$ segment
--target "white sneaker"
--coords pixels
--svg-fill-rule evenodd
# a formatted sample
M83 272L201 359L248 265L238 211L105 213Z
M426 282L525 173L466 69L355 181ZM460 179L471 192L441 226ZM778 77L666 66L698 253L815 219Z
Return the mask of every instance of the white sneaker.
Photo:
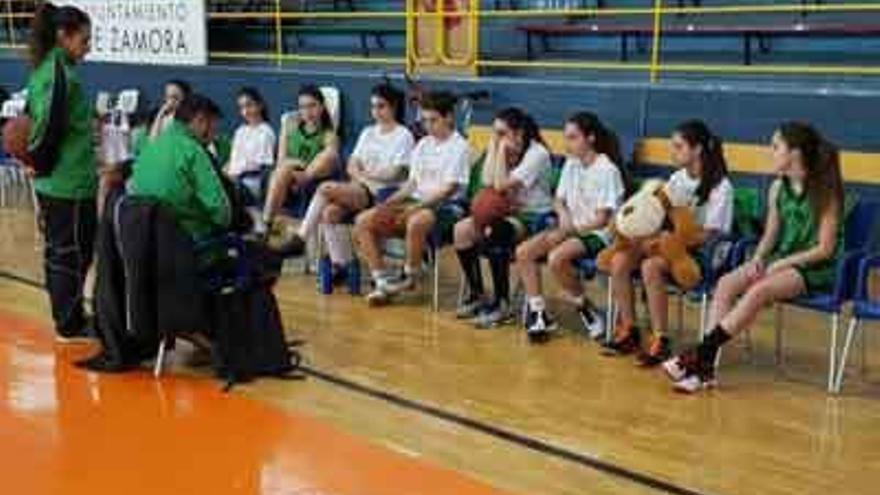
M366 298L368 305L373 307L378 306L386 305L390 300L390 295L380 288L377 288L367 294Z
M693 374L689 374L682 379L675 382L673 386L674 391L686 394L693 394L704 390L708 390L717 387L717 381L713 378L708 378L704 379L694 372Z
M669 378L674 382L678 382L684 379L687 373L687 369L683 365L680 359L680 357L676 356L664 362L661 366Z
M403 275L395 278L386 280L384 290L389 295L394 295L414 289L416 285L416 280L414 275L410 274L403 274Z
M604 316L589 308L578 308L578 314L580 318L585 332L590 339L599 340L605 336L605 325Z

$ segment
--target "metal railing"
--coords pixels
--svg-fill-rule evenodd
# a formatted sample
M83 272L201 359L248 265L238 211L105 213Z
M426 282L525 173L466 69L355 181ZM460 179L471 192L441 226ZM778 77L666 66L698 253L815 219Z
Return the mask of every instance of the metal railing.
M463 66L486 69L501 69L633 71L645 73L651 81L656 81L664 73L723 74L837 75L880 76L880 65L779 63L754 64L750 65L706 62L664 62L663 43L670 30L663 27L667 20L679 20L684 16L692 16L697 25L701 16L731 17L739 15L849 13L878 14L876 25L880 26L880 3L848 2L832 4L799 2L792 0L792 4L761 4L706 6L686 6L670 5L670 0L653 0L653 5L642 7L567 8L563 9L510 9L488 10L481 8L481 0L465 0L463 9L448 12L445 0L433 0L434 11L424 11L422 0L404 0L405 8L395 11L325 11L289 10L284 7L282 0L270 0L265 3L271 10L243 12L213 10L208 13L209 30L218 23L244 24L258 22L272 33L273 50L215 50L208 53L212 60L263 61L277 65L300 62L384 65L401 67L410 75L424 65ZM488 21L538 19L542 21L590 19L595 23L611 18L641 18L650 33L649 57L642 61L626 61L550 58L540 60L504 59L484 57L479 48L479 41ZM368 55L304 53L285 50L287 34L305 23L325 20L346 21L399 21L405 32L404 53L397 55ZM440 26L452 18L468 22L469 56L455 58L448 53L449 42L447 29L435 29L433 53L426 56L417 47L417 24L432 19ZM17 31L31 15L27 8L35 3L31 0L1 0L3 10L0 14L6 33L5 39L0 48L24 49L22 37Z

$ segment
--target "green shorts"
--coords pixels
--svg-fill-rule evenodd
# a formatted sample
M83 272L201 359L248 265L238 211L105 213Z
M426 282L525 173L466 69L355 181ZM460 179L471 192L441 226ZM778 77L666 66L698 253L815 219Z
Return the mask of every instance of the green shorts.
M591 258L596 257L601 251L607 247L607 244L603 238L593 233L589 233L584 235L576 235L576 239L580 240L586 252L584 256Z

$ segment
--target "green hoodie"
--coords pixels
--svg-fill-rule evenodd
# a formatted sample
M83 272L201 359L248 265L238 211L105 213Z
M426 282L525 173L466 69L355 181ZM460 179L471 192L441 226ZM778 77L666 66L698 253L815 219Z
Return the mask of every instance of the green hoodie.
M77 200L94 198L97 190L97 176L95 152L92 140L93 114L79 78L73 69L73 65L61 48L57 47L50 51L29 78L27 102L28 114L32 121L29 148L33 156L47 160L52 166L51 173L37 178L34 185L37 192L50 197Z
M199 240L228 228L231 221L231 206L218 174L207 151L186 126L175 119L159 137L144 147L134 163L132 175L127 185L128 194L155 199L174 212L182 228L186 230L194 240Z

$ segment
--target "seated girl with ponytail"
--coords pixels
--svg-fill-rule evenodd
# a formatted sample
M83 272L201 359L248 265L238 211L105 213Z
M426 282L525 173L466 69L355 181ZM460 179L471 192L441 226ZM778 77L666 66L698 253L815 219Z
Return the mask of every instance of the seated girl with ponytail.
M539 260L547 255L550 268L562 288L565 299L574 304L588 333L597 335L604 326L599 315L585 295L573 262L585 256L595 257L609 242L608 224L625 195L624 175L620 167L621 159L617 137L602 124L596 116L587 112L580 112L569 118L565 125L564 135L567 157L557 189L553 207L558 219L557 227L534 236L521 244L516 251L517 267L525 288L527 308L526 327L530 341L544 341L557 326L548 313L542 293L539 266Z
M693 120L680 124L675 130L671 139L671 149L672 161L679 169L671 175L665 186L676 197L685 198L693 210L697 222L702 228L703 239L707 239L716 234L727 233L731 230L733 221L733 187L727 176L727 169L721 139L714 135L703 121ZM668 305L667 288L667 277L670 268L668 262L661 256L646 257L640 249L636 248L629 251L619 251L611 260L612 294L620 312L613 340L607 347L611 354L630 354L640 350L640 335L634 324L634 304L632 274L636 269L640 270L646 293L652 333L652 341L647 351L638 353L637 362L643 366L656 366L670 357L671 349L670 341L666 334Z
M489 143L480 181L483 188L491 188L508 198L512 206L512 215L498 219L488 225L478 225L473 215L456 223L454 230L454 243L468 287L468 295L458 309L457 316L461 318L473 318L477 327L489 327L510 319L509 267L516 244L530 234L528 229L535 225L535 218L552 210L553 200L550 179L551 157L541 138L539 129L532 117L519 108L507 108L496 115L494 122L494 135ZM495 293L491 300L485 295L479 257L481 252L488 257Z
M778 176L770 188L768 196L768 210L764 232L751 260L720 279L711 302L708 323L709 333L704 336L701 344L662 364L678 392L691 393L716 386L715 372L720 347L753 324L760 310L777 302L812 293L827 291L833 283L837 260L842 252L844 196L838 150L810 125L792 122L782 124L772 138L772 173Z

